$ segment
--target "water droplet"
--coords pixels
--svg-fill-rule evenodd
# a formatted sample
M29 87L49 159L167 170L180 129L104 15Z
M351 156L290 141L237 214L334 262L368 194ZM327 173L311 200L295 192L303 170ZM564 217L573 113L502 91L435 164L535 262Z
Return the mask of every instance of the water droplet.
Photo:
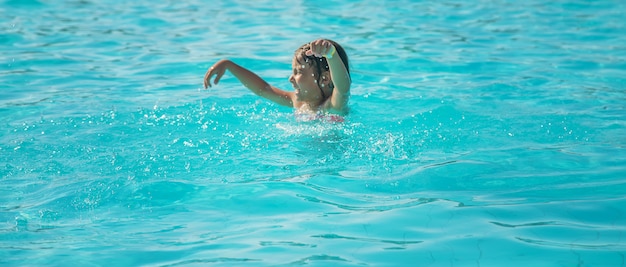
M304 63L303 65L302 63L301 68L304 69L305 67Z

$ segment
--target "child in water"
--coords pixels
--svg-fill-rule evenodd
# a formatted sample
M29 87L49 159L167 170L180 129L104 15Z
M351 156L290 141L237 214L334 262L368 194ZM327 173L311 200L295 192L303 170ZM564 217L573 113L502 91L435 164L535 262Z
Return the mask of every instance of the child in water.
M219 61L209 68L204 77L204 88L211 87L210 80L215 75L213 82L216 85L227 70L237 78L243 85L256 94L281 105L295 108L298 114L307 114L316 118L323 118L325 113L333 113L343 115L347 114L347 106L351 81L349 70L348 58L343 48L334 41L326 39L319 39L310 43L306 43L296 50L292 62L292 68L293 72L289 78L294 88L293 92L285 91L271 85L251 71L229 60L225 59ZM343 121L342 117L330 115L332 121Z

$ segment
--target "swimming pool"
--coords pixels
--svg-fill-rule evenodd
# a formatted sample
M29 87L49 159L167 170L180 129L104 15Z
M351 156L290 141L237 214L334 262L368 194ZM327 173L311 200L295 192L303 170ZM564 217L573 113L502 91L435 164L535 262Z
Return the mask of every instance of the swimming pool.
M327 266L626 266L626 179L626 30L623 1L382 1L223 1L84 1L8 0L0 3L0 130L0 265L61 266L246 266L302 265ZM253 70L278 87L288 89L292 52L301 44L323 36L341 42L350 56L353 82L350 114L344 123L298 122L290 110L257 98L228 75L213 89L201 90L203 73L215 61L227 57Z

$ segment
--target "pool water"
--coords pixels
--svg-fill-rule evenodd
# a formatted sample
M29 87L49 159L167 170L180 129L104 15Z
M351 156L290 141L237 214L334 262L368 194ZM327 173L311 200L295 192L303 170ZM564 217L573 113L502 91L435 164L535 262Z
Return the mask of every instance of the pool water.
M0 266L591 266L626 266L626 1L367 1L185 1L5 0L0 3ZM274 85L288 90L292 52L301 44L320 37L334 39L347 49L352 69L351 110L344 123L297 120L292 110L259 99L227 73L219 85L204 91L201 81L206 70L219 59L228 58L254 71Z

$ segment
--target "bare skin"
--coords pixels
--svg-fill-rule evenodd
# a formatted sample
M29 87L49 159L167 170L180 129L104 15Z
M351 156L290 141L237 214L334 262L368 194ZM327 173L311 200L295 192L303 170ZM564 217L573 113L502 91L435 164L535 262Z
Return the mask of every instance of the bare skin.
M339 56L335 53L336 49L330 41L319 39L310 43L311 49L306 52L307 56L325 57L328 63L329 69L324 71L320 75L312 65L298 63L304 60L298 55L294 56L292 63L292 75L288 78L294 87L294 91L286 91L273 86L251 71L227 59L216 62L206 73L204 79L204 88L211 87L211 80L214 75L213 84L216 85L227 70L239 80L248 89L258 95L283 106L293 107L299 111L312 112L324 111L342 114L347 113L347 106L351 81L345 65ZM329 92L331 97L323 98L322 92ZM331 81L334 86L331 94L329 90Z

